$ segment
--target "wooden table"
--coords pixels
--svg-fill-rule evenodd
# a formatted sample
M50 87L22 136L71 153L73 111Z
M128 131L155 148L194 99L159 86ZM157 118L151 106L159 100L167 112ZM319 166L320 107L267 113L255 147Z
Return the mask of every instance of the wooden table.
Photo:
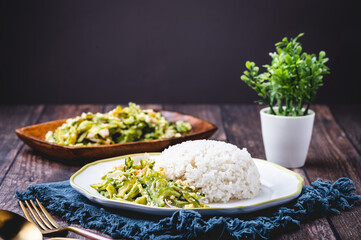
M52 161L39 155L23 144L15 135L14 130L21 127L52 120L71 117L86 112L103 112L111 110L115 105L43 105L15 106L0 105L0 209L5 209L22 214L14 198L15 190L24 191L28 185L69 179L72 174L80 168L79 166L71 166ZM361 105L339 105L331 106L317 105L312 108L316 112L316 116L312 139L307 160L305 167L293 170L301 174L304 178L307 185L318 178L334 181L343 176L350 178L354 181L357 188L357 193L361 195ZM246 147L253 157L265 158L260 126L259 111L261 107L256 105L155 105L148 104L141 107L160 108L182 112L200 117L216 124L220 128L212 138L229 142L240 147ZM278 236L279 239L361 239L361 200L351 211L347 211L340 214L318 219L301 225L300 230ZM76 235L68 234L75 237Z

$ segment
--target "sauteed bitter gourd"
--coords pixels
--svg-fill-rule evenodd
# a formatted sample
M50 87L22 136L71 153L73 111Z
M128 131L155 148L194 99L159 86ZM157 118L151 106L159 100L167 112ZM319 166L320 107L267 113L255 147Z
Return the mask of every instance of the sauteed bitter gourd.
M68 120L54 131L49 131L46 135L46 141L67 146L90 146L99 145L120 143L158 139L176 137L180 137L182 133L188 133L191 129L190 123L181 121L173 123L165 119L159 112L155 112L151 109L142 110L139 105L130 102L128 107L123 108L119 106L107 113L84 113L80 116Z
M160 172L153 170L154 161L145 159L140 160L139 164L134 164L134 161L128 157L123 165L116 167L101 178L102 182L90 186L95 189L103 196L110 199L131 201L133 202L150 206L165 207L165 200L169 204L177 207L194 208L208 207L199 200L205 194L196 191L194 187L188 185L186 181L179 180L175 182L172 180L167 180L162 172Z

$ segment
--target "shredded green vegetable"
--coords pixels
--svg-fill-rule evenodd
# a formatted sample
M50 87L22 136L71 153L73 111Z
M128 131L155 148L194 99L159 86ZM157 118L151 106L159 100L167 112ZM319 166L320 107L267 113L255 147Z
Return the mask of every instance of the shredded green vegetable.
M49 131L46 135L46 141L62 145L71 146L88 146L110 144L149 140L176 137L180 137L182 133L188 133L191 129L190 123L181 121L173 123L165 119L159 112L155 112L151 109L142 110L139 105L130 102L128 107L123 108L119 106L107 113L102 114L84 113L80 116L68 120L61 126L54 131Z
M102 182L90 186L95 189L103 196L110 199L121 200L125 200L145 205L151 206L164 207L166 200L168 204L178 207L193 208L199 208L208 207L199 201L200 197L204 197L204 194L197 191L192 186L188 186L187 182L179 180L175 182L172 180L167 180L162 172L158 172L153 169L154 161L144 159L138 164L134 166L134 161L128 157L123 165L116 167L101 178Z

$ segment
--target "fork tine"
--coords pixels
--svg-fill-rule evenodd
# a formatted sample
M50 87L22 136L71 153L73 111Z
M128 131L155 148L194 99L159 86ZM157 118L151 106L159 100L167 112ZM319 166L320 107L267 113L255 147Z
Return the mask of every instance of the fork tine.
M32 208L27 201L26 199L25 202L25 203L28 209L32 215L33 218L36 222L43 230L47 230L46 226L45 226L33 210Z
M48 212L43 206L38 199L35 199L38 205L41 209L44 215L47 219L54 227L59 228L61 227L52 217Z
M36 206L32 200L30 200L30 202L37 214L39 216L43 223L48 229L52 229L53 228L43 216L40 212L38 208Z
M25 204L24 206L23 202L19 201L19 204L24 213L27 219L37 225L38 229L45 235L45 234L49 234L57 232L61 232L66 230L69 231L79 234L86 237L90 239L100 239L104 240L108 239L110 240L110 238L103 237L99 235L83 229L71 226L61 227L51 216L48 212L39 201L38 199L34 200L36 201L38 206L35 205L34 201L29 200L33 206L34 207L32 208L29 204L27 200L23 201L26 203ZM41 216L45 217L49 223L53 224L55 228L47 229L34 211L33 209L34 208L36 212ZM39 206L40 208L42 210L39 210ZM45 220L44 223L46 222Z
M27 220L35 224L33 220L29 214L25 207L21 201L18 202Z

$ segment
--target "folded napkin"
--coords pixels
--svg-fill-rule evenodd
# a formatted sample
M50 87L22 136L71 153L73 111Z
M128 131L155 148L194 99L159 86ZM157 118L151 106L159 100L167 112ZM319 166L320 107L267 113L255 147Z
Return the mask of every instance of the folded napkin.
M268 239L284 232L297 229L301 222L350 209L356 200L360 199L361 197L353 193L355 189L353 182L347 178L340 178L333 184L329 181L323 181L319 179L308 186L304 186L300 195L297 199L283 206L260 211L255 213L233 217L219 217L203 218L198 212L183 209L176 212L170 217L155 217L111 209L106 209L90 201L72 189L68 181L42 184L29 186L26 192L21 193L17 191L15 197L21 200L33 199L37 198L50 212L59 216L70 223L78 223L85 228L96 229L110 235L114 238L149 239L264 239Z

